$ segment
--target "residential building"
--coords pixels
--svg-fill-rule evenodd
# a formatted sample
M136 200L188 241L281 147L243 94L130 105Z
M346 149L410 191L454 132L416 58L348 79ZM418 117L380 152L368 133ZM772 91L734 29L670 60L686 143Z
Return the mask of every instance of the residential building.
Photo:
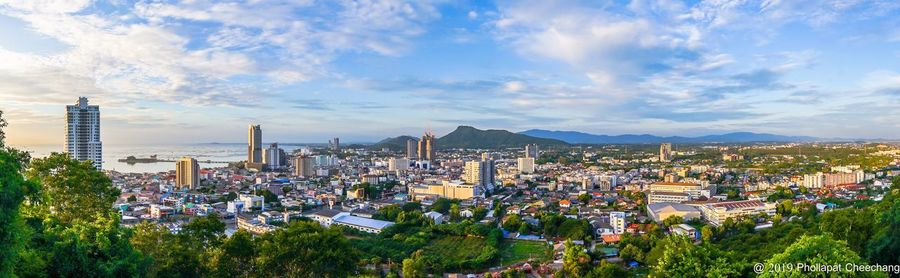
M477 186L456 181L443 180L439 183L416 185L409 187L409 196L414 200L419 200L427 198L432 199L442 198L455 199L468 199L481 194L477 187Z
M263 167L262 140L262 133L260 125L254 125L250 124L248 131L248 149L247 168L261 170Z
M620 234L624 233L627 225L626 220L626 213L619 211L610 212L609 218L610 222L610 226L611 226L614 234Z
M284 166L286 155L283 149L279 148L277 143L272 143L269 147L263 150L263 163L270 169L278 169Z
M406 158L412 160L416 159L418 156L417 150L416 149L417 145L417 141L413 139L408 139L406 143Z
M264 197L260 196L251 195L243 194L238 194L238 200L243 203L243 208L246 210L250 210L254 208L258 208L265 211Z
M102 169L102 145L100 133L100 113L98 105L88 105L88 99L85 97L79 97L75 105L66 105L65 149L71 158L80 161L91 161L93 166L98 169Z
M332 151L338 151L340 148L340 139L337 137L336 137L329 141L329 145Z
M671 162L674 156L671 143L662 143L660 146L659 160L662 162Z
M313 158L306 156L299 156L294 158L294 175L304 177L312 177L315 175L314 168L314 163Z
M540 155L539 148L537 144L527 144L525 147L525 157L527 158L531 158L538 159Z
M199 172L199 165L196 159L189 157L185 156L176 161L176 187L181 188L187 188L190 190L196 189L195 188L200 185Z
M524 157L522 158L518 158L517 161L517 165L519 172L525 174L529 174L534 173L535 169L535 159L532 157Z
M408 170L410 165L410 163L409 159L403 158L390 158L388 164L388 171Z
M482 156L482 160L478 161L469 161L465 163L464 179L468 184L479 185L489 189L493 188L495 180L495 166L494 161L488 156Z
M418 160L425 160L430 161L436 158L435 155L435 142L436 138L431 132L426 132L418 143Z

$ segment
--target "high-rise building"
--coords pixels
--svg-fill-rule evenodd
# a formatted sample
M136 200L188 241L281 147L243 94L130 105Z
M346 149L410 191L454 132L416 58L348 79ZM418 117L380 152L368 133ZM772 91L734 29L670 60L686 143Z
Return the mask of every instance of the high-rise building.
M187 188L191 190L195 189L200 184L199 179L199 165L196 159L186 156L181 158L176 161L176 187L181 188Z
M66 124L65 128L66 136L66 150L71 158L80 161L92 161L94 167L98 169L102 169L102 145L100 133L100 113L98 105L88 105L88 99L85 97L80 97L75 105L66 105Z
M329 141L329 145L332 150L334 151L338 151L340 148L340 139L337 137L336 137Z
M523 158L518 158L517 160L517 164L519 172L525 174L529 174L534 173L535 169L535 159L532 157L525 157Z
M660 149L659 160L663 162L668 162L672 161L673 157L672 143L663 143L660 145Z
M404 158L391 158L390 157L389 162L388 170L391 171L404 170L408 170L410 165L410 161L408 159Z
M535 158L535 159L539 158L540 153L539 152L539 148L537 144L527 144L525 147L525 157L528 158Z
M417 141L413 139L409 139L407 140L406 153L407 153L406 157L409 159L416 159L417 157L417 149L416 151L417 145Z
M277 143L272 143L269 147L263 150L263 163L270 169L277 169L283 167L284 165L286 155L283 149L279 148Z
M434 142L436 137L430 132L426 132L418 143L418 160L425 160L432 161L435 157L435 146Z
M262 133L261 129L259 125L250 125L248 133L248 156L247 163L263 163L262 148Z
M484 186L487 190L492 190L495 182L495 167L494 160L490 159L490 156L483 156L481 161L469 161L465 163L465 170L464 177L466 182L470 184Z
M294 172L295 176L311 177L315 175L314 168L314 161L312 157L303 156L299 156L294 158L294 165L295 169Z

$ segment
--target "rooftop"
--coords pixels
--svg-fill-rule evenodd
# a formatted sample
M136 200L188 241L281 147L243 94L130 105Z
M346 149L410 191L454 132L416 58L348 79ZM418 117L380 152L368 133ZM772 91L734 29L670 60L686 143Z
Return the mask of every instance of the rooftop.
M341 213L336 216L333 219L334 222L369 228L378 229L383 229L394 224L393 222L372 219L360 217L349 215L349 213Z
M672 186L700 186L700 184L694 183L674 182L657 182L652 184L651 185L651 186L655 185Z
M722 202L706 205L715 208L724 208L727 210L731 210L743 208L764 206L766 203L756 200L745 200L743 201Z

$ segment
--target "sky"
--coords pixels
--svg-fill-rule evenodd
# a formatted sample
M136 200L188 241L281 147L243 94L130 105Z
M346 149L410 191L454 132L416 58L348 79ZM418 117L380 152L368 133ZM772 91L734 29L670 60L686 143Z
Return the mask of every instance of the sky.
M571 130L600 134L648 133L658 135L695 136L740 131L846 138L900 138L900 0L646 1L421 1L377 0L283 1L268 0L229 2L194 0L180 1L0 0L0 109L8 123L8 144L63 144L64 106L84 95L101 108L103 144L245 142L248 123L262 124L265 142L323 142L338 136L345 142L373 142L394 135L421 135L426 129L442 135L461 125L517 131L532 129Z

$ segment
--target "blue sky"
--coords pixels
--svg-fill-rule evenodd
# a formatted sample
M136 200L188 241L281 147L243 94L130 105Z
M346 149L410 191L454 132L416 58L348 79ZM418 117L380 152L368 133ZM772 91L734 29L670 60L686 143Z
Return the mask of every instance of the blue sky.
M244 2L172 1L52 1L0 0L0 108L9 122L8 139L12 144L62 144L64 106L85 95L102 108L104 144L243 142L249 122L262 124L266 141L321 142L338 135L346 141L369 142L400 134L418 135L428 128L441 135L460 125L520 131L535 128L609 134L638 133L692 136L737 131L852 138L900 138L900 2L892 1L470 1L248 1Z

